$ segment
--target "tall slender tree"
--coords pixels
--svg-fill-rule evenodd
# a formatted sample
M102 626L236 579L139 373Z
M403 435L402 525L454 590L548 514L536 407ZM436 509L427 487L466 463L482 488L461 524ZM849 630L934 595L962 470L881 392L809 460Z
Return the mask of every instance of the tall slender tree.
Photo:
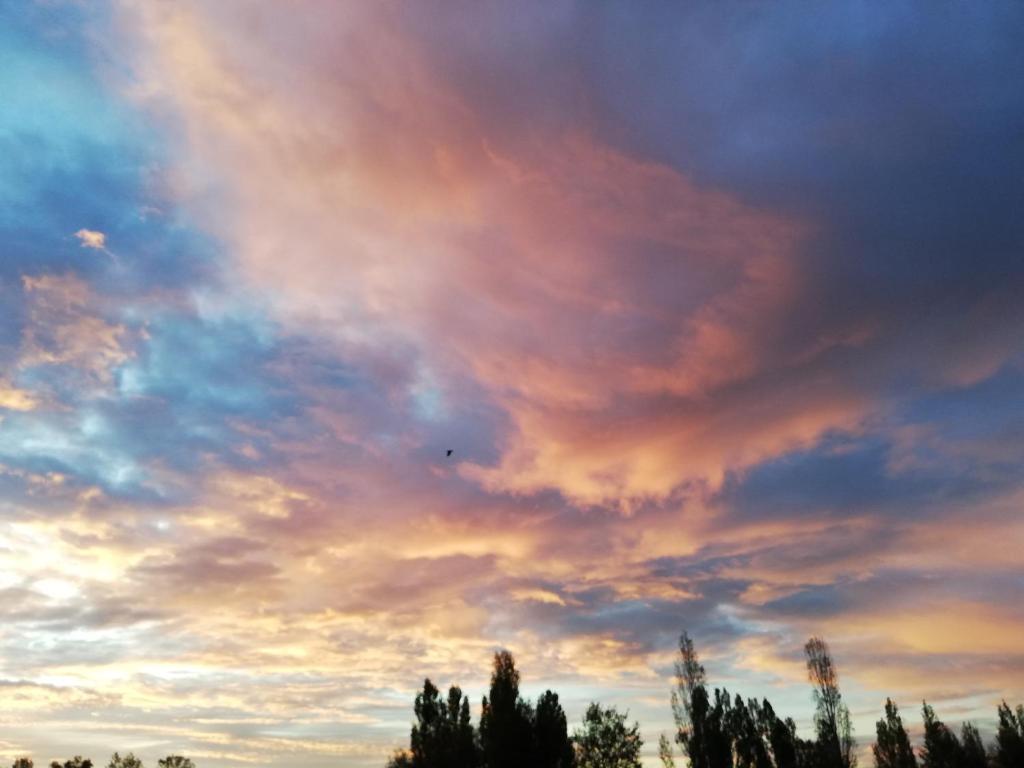
M709 768L708 758L705 740L705 721L709 708L709 702L705 684L705 671L699 660L692 640L684 630L679 639L679 656L675 663L676 686L671 695L671 702L676 728L676 741L689 759L691 768Z
M917 768L916 759L897 707L891 699L887 699L885 705L885 717L877 721L876 728L877 739L872 749L876 768Z
M816 709L815 721L818 733L818 742L826 765L835 768L854 768L854 743L848 709L842 701L838 683L838 674L827 645L821 637L811 637L805 645L808 675L813 686Z
M962 757L962 751L961 746L954 732L936 717L934 710L927 702L922 702L922 715L924 723L924 743L921 753L921 768L960 768Z
M556 693L549 690L540 696L537 702L534 721L534 741L536 748L535 761L534 765L538 768L572 768L575 762L575 755L572 741L568 734L566 717Z
M994 763L997 768L1019 768L1024 765L1024 706L1018 705L1015 712L1004 700L998 708L998 717L999 721L996 746L994 754Z
M485 764L490 768L518 768L534 764L533 710L519 695L520 677L511 654L507 651L501 651L495 654L489 696L483 699L480 723L480 736Z

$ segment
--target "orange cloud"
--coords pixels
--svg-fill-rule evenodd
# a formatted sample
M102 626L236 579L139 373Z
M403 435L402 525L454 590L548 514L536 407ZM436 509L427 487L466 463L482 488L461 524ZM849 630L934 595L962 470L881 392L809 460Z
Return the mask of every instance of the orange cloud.
M325 62L321 49L267 61L241 37L211 38L210 8L138 6L133 15L145 43L142 95L178 106L192 160L178 170L184 199L211 167L226 183L228 206L208 223L229 245L242 274L272 297L285 318L329 334L344 345L412 346L422 366L441 382L474 381L508 415L511 427L496 466L464 462L459 471L493 491L534 492L553 488L580 504L617 503L628 509L645 499L663 499L685 482L719 484L725 472L810 444L829 430L855 430L872 405L830 380L808 380L805 392L744 393L742 385L793 363L774 357L775 340L785 332L788 309L802 292L795 254L809 233L807 224L751 207L720 191L701 187L672 168L614 151L581 128L565 134L532 126L516 133L442 79L428 57L386 11L321 9L343 52ZM289 34L262 27L268 19L254 9L250 21L270 36ZM800 365L829 349L818 338ZM367 28L376 34L373 51L365 50ZM317 34L297 19L303 34Z
M97 312L97 306L88 284L72 274L58 275L25 276L22 281L28 302L28 321L23 331L20 367L44 365L70 365L83 371L99 384L110 383L113 368L128 360L131 354L125 349L126 331L123 326L110 323Z
M12 386L9 382L0 378L0 408L17 411L27 411L31 410L37 406L38 402L36 397L32 392Z

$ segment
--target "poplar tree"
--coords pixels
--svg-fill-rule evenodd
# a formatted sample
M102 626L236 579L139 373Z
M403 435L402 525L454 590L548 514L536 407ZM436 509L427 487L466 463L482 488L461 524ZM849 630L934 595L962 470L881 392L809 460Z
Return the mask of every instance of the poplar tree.
M935 716L934 709L924 701L922 707L922 713L924 724L924 745L921 753L922 759L921 764L922 768L959 768L961 764L962 751L961 746L954 732Z
M511 654L507 651L501 651L495 654L489 696L483 699L479 730L485 764L490 768L520 768L534 764L533 731L534 716L531 706L520 698L519 691L520 677Z
M885 717L877 721L876 728L877 739L872 749L876 768L916 768L917 764L915 756L898 710L897 706L891 699L887 699L885 705Z
M999 722L994 760L996 768L1019 768L1024 765L1024 706L1019 705L1014 712L1004 700L998 708L998 714Z
M572 742L568 734L566 716L560 704L558 695L548 689L537 701L534 721L535 765L539 768L572 768L575 763L575 755Z
M853 768L855 761L854 751L855 745L848 710L842 700L838 684L838 674L827 645L821 637L811 637L805 645L808 675L813 686L816 709L815 721L818 734L818 741L825 764L834 768Z

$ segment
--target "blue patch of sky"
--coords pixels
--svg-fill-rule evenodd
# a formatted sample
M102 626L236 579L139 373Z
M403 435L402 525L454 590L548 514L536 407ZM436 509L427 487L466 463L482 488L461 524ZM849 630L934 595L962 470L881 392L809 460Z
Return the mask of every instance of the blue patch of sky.
M117 308L113 320L136 332L130 358L115 371L115 390L76 389L81 377L67 366L44 366L18 372L20 381L45 388L62 402L61 410L8 414L0 427L0 461L35 472L56 471L124 496L159 496L169 489L156 486L149 468L155 463L178 470L197 470L206 460L253 462L238 454L240 425L260 425L264 431L243 436L246 443L261 442L259 456L271 454L268 436L279 421L297 417L302 405L293 380L269 367L290 354L276 328L260 311L229 296L219 274L217 247L170 201L154 198L151 181L173 152L158 129L96 74L96 50L87 35L105 27L105 6L62 6L59 14L33 6L24 13L0 8L0 89L5 101L0 116L0 237L5 252L0 264L0 359L15 359L25 321L22 275L75 273ZM73 233L84 228L105 233L106 251L83 248ZM333 366L333 387L352 383Z
M1024 434L1024 368L1019 358L1016 363L1007 364L994 375L970 387L926 393L906 402L901 412L903 420L910 424L933 424L945 438L967 441L997 437L1009 433Z
M1008 476L1001 483L988 472L966 464L952 465L949 460L929 461L922 455L921 461L905 462L903 456L894 456L892 443L882 436L851 441L840 441L842 445L826 443L812 450L796 452L761 464L744 472L731 474L715 500L736 517L754 519L835 516L842 518L850 514L890 514L902 517L938 513L942 504L953 502L975 502L1003 491L1014 480Z
M104 24L104 7L61 6L62 15L0 9L0 91L4 102L0 114L0 242L4 243L5 258L0 261L0 283L15 284L22 273L76 271L114 291L137 291L148 286L180 285L208 270L213 259L213 246L191 228L181 212L156 196L153 180L167 160L167 145L159 129L97 74L95 55L84 30ZM82 228L105 232L111 255L83 248L73 234Z

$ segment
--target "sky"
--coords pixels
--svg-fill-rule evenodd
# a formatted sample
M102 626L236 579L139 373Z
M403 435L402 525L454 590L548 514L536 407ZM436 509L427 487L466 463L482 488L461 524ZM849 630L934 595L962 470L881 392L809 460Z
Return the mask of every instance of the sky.
M595 699L640 719L651 766L659 733L671 731L672 654L680 631L690 631L714 685L769 699L810 737L813 710L801 646L814 633L829 640L862 750L889 695L919 732L916 709L925 697L951 725L969 718L991 734L997 702L1024 695L1024 142L1024 54L1020 3L903 3L277 2L262 0L91 3L15 0L0 5L0 717L0 759L31 753L37 761L132 750L150 764L171 751L189 754L202 766L378 766L408 738L414 693L424 680L464 686L477 714L496 649L514 652L528 697L556 689L573 724Z

